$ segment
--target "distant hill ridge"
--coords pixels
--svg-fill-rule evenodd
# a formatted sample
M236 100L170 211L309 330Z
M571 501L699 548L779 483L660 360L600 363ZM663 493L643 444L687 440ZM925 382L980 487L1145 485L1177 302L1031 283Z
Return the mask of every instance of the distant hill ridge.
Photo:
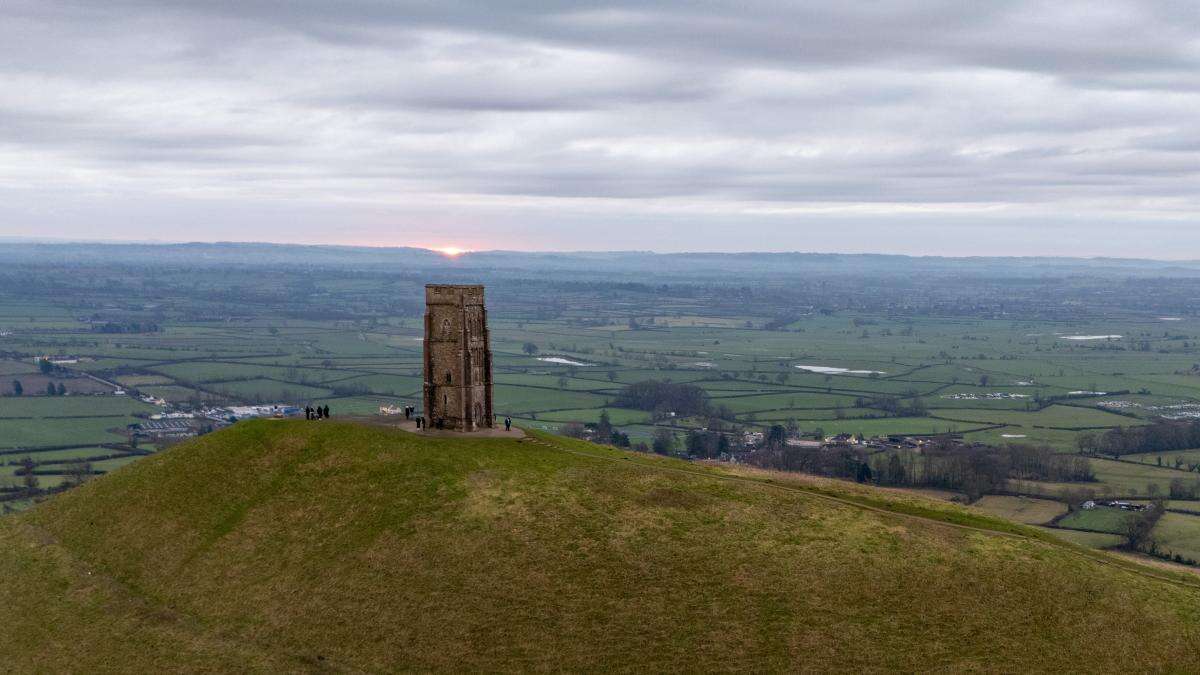
M699 252L657 253L645 251L610 251L532 252L495 250L468 252L451 258L433 250L410 247L368 247L263 243L209 242L175 243L42 242L0 239L0 262L25 263L34 260L41 262L220 265L306 265L336 267L394 267L401 265L430 270L573 270L584 264L589 271L631 272L642 271L672 274L703 272L737 272L753 274L811 273L866 274L907 273L965 274L1004 277L1037 277L1074 274L1093 275L1117 274L1139 276L1200 276L1200 261L1174 261L1110 258L1029 257L959 257L799 252Z
M0 522L0 600L7 624L0 632L0 659L14 671L181 670L583 670L998 671L1093 672L1185 670L1200 659L1200 582L1078 548L1026 527L919 498L832 481L729 471L535 434L528 441L436 439L353 423L262 420L245 422L153 456Z

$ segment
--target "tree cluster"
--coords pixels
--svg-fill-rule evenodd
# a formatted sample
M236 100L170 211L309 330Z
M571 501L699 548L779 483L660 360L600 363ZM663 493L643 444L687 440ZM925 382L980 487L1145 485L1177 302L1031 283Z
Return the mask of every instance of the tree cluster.
M1128 454L1157 451L1172 451L1200 447L1200 421L1160 420L1147 425L1127 427L1117 427L1102 433L1083 433L1077 439L1078 448L1086 452L1095 452L1116 456Z
M695 385L671 382L667 380L647 380L625 386L616 397L615 405L619 407L638 409L658 413L673 412L681 416L703 415L709 413L709 400L707 392Z
M765 443L746 458L749 464L762 468L785 471L794 471L818 475L857 480L863 482L871 480L873 473L870 467L866 453L861 449L847 445L829 446L817 449L793 447L782 444Z
M1161 499L1155 499L1148 508L1130 515L1125 524L1123 535L1129 548L1133 550L1146 550L1153 553L1157 553L1157 544L1154 540L1152 533L1155 526L1166 510L1165 502Z
M885 485L935 487L963 491L972 502L985 494L1003 489L1007 480L1012 479L1060 482L1086 482L1095 480L1093 469L1087 459L1081 456L1059 454L1049 447L1018 444L991 446L962 443L947 439L927 445L921 453L909 452L882 453L871 457L870 463L873 476L878 483Z
M868 408L881 410L893 416L902 417L918 417L926 415L928 411L926 404L920 397L914 395L912 398L904 399L894 396L879 396L868 398L860 397L855 400L854 404L856 408Z
M699 459L713 459L730 452L730 443L727 435L716 431L700 430L693 430L688 433L685 443L687 456Z

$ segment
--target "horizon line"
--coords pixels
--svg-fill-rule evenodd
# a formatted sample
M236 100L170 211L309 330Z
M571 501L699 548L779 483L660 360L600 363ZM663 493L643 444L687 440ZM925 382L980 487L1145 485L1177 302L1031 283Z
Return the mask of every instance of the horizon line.
M818 255L841 256L881 256L923 259L1007 259L1013 260L1044 259L1087 261L1119 261L1200 264L1199 258L1180 258L1050 255L921 254L868 251L855 252L811 250L710 250L658 251L651 249L463 249L460 254L448 255L443 249L418 245L382 245L270 241L129 239L103 239L44 237L33 237L17 235L0 235L0 244L135 246L187 246L210 245L245 246L272 246L298 248L385 250L406 250L421 251L449 258L463 258L471 255L488 254L558 255L603 254L631 254L672 256L695 255Z

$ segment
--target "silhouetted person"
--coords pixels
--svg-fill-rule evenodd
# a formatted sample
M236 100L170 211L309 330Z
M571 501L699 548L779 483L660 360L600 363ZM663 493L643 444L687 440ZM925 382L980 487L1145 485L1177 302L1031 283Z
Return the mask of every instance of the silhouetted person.
M406 421L407 420L411 418L412 408L411 406L405 406L404 409L404 413L406 417Z
M324 408L323 413L325 418L329 418L330 416L330 409L328 405L325 405Z
M312 410L311 406L306 406L304 410L306 416L306 420L311 420L312 418Z
M505 417L504 423L506 432L511 431L511 426L512 422L511 417Z

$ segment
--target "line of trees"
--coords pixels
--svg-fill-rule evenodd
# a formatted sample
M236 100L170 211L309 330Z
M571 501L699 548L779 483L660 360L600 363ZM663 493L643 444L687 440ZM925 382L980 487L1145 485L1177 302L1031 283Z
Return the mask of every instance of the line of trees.
M1081 451L1099 453L1117 456L1136 453L1159 451L1172 451L1200 447L1200 421L1163 420L1159 419L1147 425L1127 427L1117 427L1102 433L1091 432L1080 434L1077 438L1077 445Z
M881 410L893 416L900 417L918 417L926 415L928 411L927 404L913 391L910 398L902 398L894 396L879 396L868 398L860 397L855 400L854 404L855 408L869 408Z
M749 455L747 462L751 465L772 470L791 471L856 480L860 482L870 481L874 475L865 452L857 447L847 445L831 446L818 449L801 448L768 441Z
M992 446L962 443L948 439L940 439L924 447L921 452L895 452L873 455L869 461L875 481L883 485L937 487L962 491L971 502L986 494L1003 490L1008 479L1060 482L1091 482L1095 480L1093 468L1085 457L1057 453L1050 447L1019 444Z
M692 430L687 435L685 443L686 454L696 459L713 459L730 451L730 443L727 435L716 431L708 430Z
M1049 447L1018 444L995 446L962 443L951 439L940 439L924 447L921 451L890 451L871 453L854 445L838 445L815 448L787 446L781 428L768 430L763 445L748 457L749 463L763 468L802 472L893 486L944 488L963 492L971 502L986 494L1004 490L1009 479L1063 482L1088 482L1096 480L1092 467L1084 456L1059 454Z

